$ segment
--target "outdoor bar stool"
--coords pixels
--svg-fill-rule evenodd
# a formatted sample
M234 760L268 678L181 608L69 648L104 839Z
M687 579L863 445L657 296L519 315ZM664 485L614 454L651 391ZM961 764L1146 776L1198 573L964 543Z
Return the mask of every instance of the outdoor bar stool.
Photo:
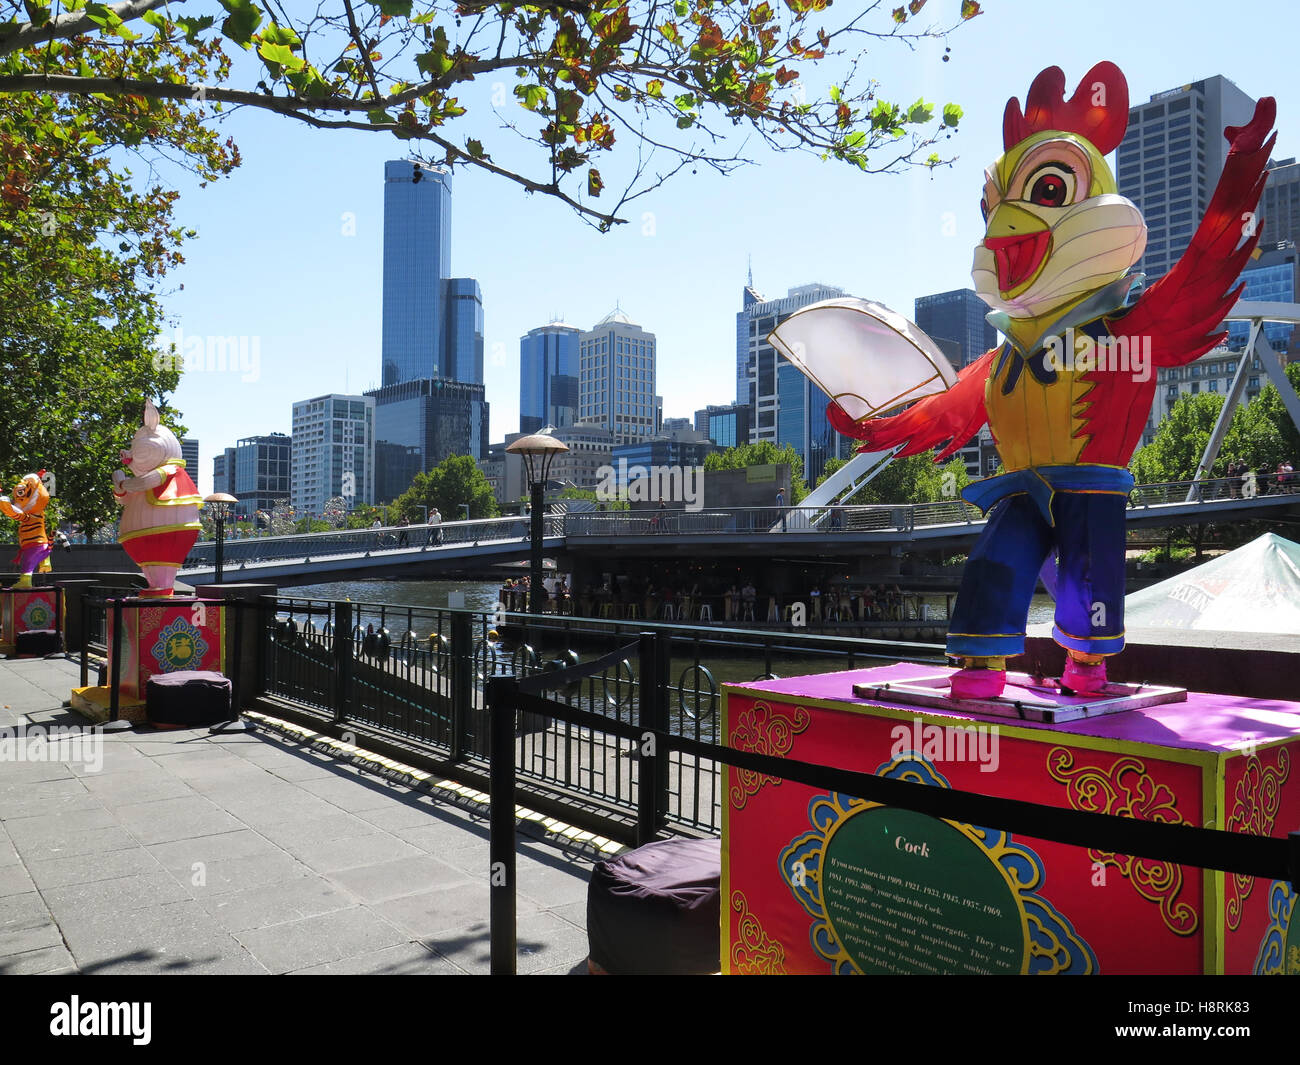
M713 616L710 604L704 603L699 606L697 619L702 622L713 623Z
M677 620L677 616L674 604L671 602L665 602L662 607L660 617L661 621L666 621Z
M629 603L626 607L626 618L629 620L640 620L640 609L636 603Z
M613 603L606 601L601 604L600 609L600 617L603 619L610 619L614 617L614 612Z
M769 622L779 622L781 618L780 610L775 596L771 596L769 599L768 611L766 620Z

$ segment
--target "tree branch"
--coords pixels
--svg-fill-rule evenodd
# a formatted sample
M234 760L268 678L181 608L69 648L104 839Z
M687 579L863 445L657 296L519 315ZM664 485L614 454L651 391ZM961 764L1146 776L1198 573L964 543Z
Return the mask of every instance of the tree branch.
M41 27L36 27L30 22L18 25L15 31L8 35L0 28L0 57L52 40L69 38L99 30L99 24L92 20L89 8L57 16ZM169 0L126 0L115 5L109 5L109 9L125 23L138 18L147 12L166 5ZM185 0L175 0L181 4Z

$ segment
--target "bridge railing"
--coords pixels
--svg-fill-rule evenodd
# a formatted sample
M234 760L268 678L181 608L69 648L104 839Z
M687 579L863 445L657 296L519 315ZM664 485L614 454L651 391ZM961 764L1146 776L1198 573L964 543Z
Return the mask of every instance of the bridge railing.
M527 539L529 535L529 518L524 516L441 523L436 525L391 526L278 536L251 537L224 540L223 551L225 563L257 562L411 550L429 551L452 546L494 541ZM206 541L195 544L184 567L190 569L215 565L215 542ZM554 536L563 533L564 516L547 515L546 536Z
M676 509L580 513L567 516L565 530L567 536L691 535L767 533L782 534L857 532L903 532L948 525L967 525L984 520L979 508L959 498L929 503L885 505L841 505L825 507L773 507L688 510ZM1218 478L1139 485L1130 493L1129 506L1139 508L1175 504L1228 501L1284 491L1287 486L1278 486L1273 475L1259 474L1253 485L1243 478Z

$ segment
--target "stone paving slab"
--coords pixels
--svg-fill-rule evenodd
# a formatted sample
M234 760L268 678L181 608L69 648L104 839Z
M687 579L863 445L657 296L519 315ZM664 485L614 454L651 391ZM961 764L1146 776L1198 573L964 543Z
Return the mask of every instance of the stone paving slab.
M141 973L462 974L488 971L488 812L457 795L414 791L267 730L213 737L204 730L99 733L101 764L90 761L0 761L0 973ZM585 898L591 858L522 836L518 855L520 973L586 972ZM87 725L61 704L78 679L75 663L57 660L0 660L0 725Z

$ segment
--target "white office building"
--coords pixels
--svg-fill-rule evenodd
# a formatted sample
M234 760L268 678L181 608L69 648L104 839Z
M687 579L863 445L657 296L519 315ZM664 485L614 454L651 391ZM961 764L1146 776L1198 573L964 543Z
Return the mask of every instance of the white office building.
M579 341L579 421L604 425L613 435L613 445L632 443L654 436L657 429L659 404L656 394L656 338L617 309L599 322L593 329L582 334Z
M374 398L370 396L330 394L293 403L293 437L290 502L299 515L320 513L328 499L338 496L350 501L352 506L374 503L375 497Z

